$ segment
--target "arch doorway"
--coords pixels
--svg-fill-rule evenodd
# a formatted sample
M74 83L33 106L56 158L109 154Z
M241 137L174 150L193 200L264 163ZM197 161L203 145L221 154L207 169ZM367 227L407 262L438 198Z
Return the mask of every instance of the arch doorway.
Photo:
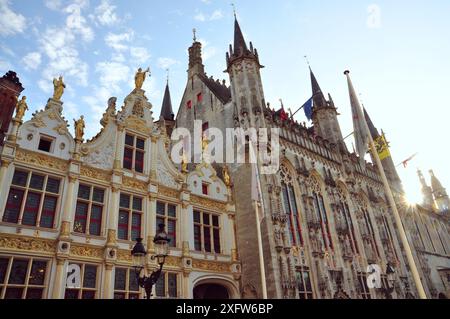
M210 283L206 284L201 284L195 287L193 291L193 298L196 299L230 299L229 293L227 288L219 284Z

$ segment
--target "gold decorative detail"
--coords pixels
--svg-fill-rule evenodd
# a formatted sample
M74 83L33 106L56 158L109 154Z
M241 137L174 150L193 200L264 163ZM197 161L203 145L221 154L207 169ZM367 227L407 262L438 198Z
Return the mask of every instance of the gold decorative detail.
M119 261L123 261L130 262L132 261L131 251L129 250L127 250L119 249L117 253L117 258Z
M213 200L195 195L191 195L191 202L194 204L211 209L221 211L226 211L226 203L224 203Z
M17 150L16 156L16 160L30 164L38 165L44 167L55 169L62 171L67 171L68 165L66 161L46 155L28 151L22 150Z
M7 249L16 250L37 251L41 252L54 253L56 246L56 242L52 240L44 239L31 238L22 236L18 237L9 236L4 234L0 234L0 248Z
M125 127L134 131L149 135L150 133L151 135L151 128L147 125L146 121L137 117L133 115L130 115L125 122Z
M70 235L70 222L66 221L61 222L60 235L62 237L69 237Z
M16 116L15 116L18 121L22 121L23 118L26 110L28 110L28 106L26 102L26 96L23 96L21 100L16 104Z
M229 174L229 170L227 165L226 164L223 168L223 172L222 170L223 175L223 179L226 186L229 187L231 186L231 179Z
M116 244L117 242L116 230L110 229L108 229L107 234L107 244Z
M237 249L232 249L231 252L232 260L233 262L237 262L239 260L238 253Z
M82 114L79 120L72 120L74 121L75 133L75 140L81 142L83 141L84 132L85 124L84 117Z
M167 256L165 260L165 265L175 267L181 267L182 261L183 260L179 257L171 256Z
M134 189L140 190L144 192L146 192L148 189L147 183L131 178L127 177L124 177L123 180L123 186Z
M189 242L187 241L183 241L182 246L182 252L183 256L189 256L190 254Z
M146 75L148 72L150 76L151 75L150 70L150 68L147 68L147 70L143 71L142 68L139 68L135 75L135 88L138 89L142 89L143 84L146 78Z
M132 114L140 118L143 118L144 116L144 109L141 100L136 100L133 107L132 112Z
M106 181L106 182L110 181L110 175L108 172L98 169L85 166L81 166L80 171L80 173L82 176L98 180Z
M210 261L194 259L192 265L193 263L193 268L196 269L204 270L216 272L231 272L231 266L230 264L226 262L222 262Z
M161 185L159 185L158 188L158 194L160 194L160 195L172 198L174 198L178 199L179 197L179 191L174 189L169 188Z
M187 159L185 154L183 154L181 165L181 171L183 174L187 174L188 172L188 166Z
M96 248L89 246L76 244L72 244L70 248L70 254L76 256L82 257L97 258L103 258L103 250L100 248Z
M47 113L49 114L47 115L49 119L54 120L58 119L57 118L57 114L54 112L49 112L51 113Z
M64 90L66 87L63 81L63 79L61 75L58 80L56 79L53 80L54 90L53 99L59 102L64 92Z

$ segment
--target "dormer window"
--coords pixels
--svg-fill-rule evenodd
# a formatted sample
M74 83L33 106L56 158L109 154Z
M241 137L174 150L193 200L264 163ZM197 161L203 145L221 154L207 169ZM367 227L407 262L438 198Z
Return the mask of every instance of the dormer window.
M145 139L130 134L126 134L125 138L125 142L123 162L123 167L129 170L133 170L139 173L143 173L144 169L145 142Z
M202 183L202 194L204 195L208 195L209 185L206 183Z
M38 148L41 151L50 153L53 149L53 145L54 139L50 137L46 136L40 136L40 138Z

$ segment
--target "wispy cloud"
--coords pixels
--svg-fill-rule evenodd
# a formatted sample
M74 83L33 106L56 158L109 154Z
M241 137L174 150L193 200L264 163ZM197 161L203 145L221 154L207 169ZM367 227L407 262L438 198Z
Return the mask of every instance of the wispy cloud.
M134 58L137 63L145 63L149 60L151 56L147 49L143 47L131 47L130 50L130 54L132 58Z
M45 0L45 3L46 7L52 10L56 11L61 9L62 5L62 1L60 0Z
M221 10L216 10L209 14L205 14L202 12L198 12L194 17L194 19L201 22L218 20L223 18L223 14Z
M94 33L91 27L87 24L87 20L81 13L82 9L86 8L88 4L88 0L77 0L65 8L63 12L69 13L66 19L66 24L67 28L71 30L75 33L80 34L85 41L92 41L94 37Z
M22 61L25 66L26 69L31 70L35 70L40 66L41 62L41 54L38 52L33 52L29 53L23 57Z
M9 6L11 2L8 0L0 0L0 36L8 36L24 32L26 28L26 18L22 15L13 11Z
M112 33L108 33L105 38L105 41L106 45L118 51L125 51L129 49L129 45L125 43L129 43L134 37L134 33L131 29L130 31L123 33L118 34Z
M176 60L168 57L161 57L159 58L158 59L157 64L159 68L164 69L170 68L171 66L179 63L180 62Z
M95 8L95 15L93 15L94 20L97 21L100 25L107 26L112 26L117 24L121 21L117 15L116 10L116 6L111 4L112 3L108 0L102 0L101 4Z

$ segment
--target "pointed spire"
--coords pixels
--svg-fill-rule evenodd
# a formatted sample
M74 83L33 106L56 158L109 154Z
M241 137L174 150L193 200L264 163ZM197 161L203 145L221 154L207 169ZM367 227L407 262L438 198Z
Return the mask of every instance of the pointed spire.
M363 104L363 110L365 119L369 128L369 130L371 134L373 139L375 139L379 137L380 135L377 129L374 125Z
M202 44L198 41L197 36L197 31L194 27L193 32L193 43L191 47L190 46L188 50L189 56L189 68L188 73L189 77L191 77L195 74L204 74L204 66L202 60Z
M234 35L234 55L240 55L248 52L249 51L239 24L235 15Z
M168 81L167 82L165 92L161 109L160 119L168 120L173 121L174 119L174 113L172 107L171 99Z
M431 185L433 192L433 193L440 192L441 192L443 189L445 193L445 190L438 178L435 175L433 170L431 170L429 171L431 178Z
M323 93L313 72L311 68L312 67L309 67L311 79L312 90L314 105L314 107L326 107L326 101Z

